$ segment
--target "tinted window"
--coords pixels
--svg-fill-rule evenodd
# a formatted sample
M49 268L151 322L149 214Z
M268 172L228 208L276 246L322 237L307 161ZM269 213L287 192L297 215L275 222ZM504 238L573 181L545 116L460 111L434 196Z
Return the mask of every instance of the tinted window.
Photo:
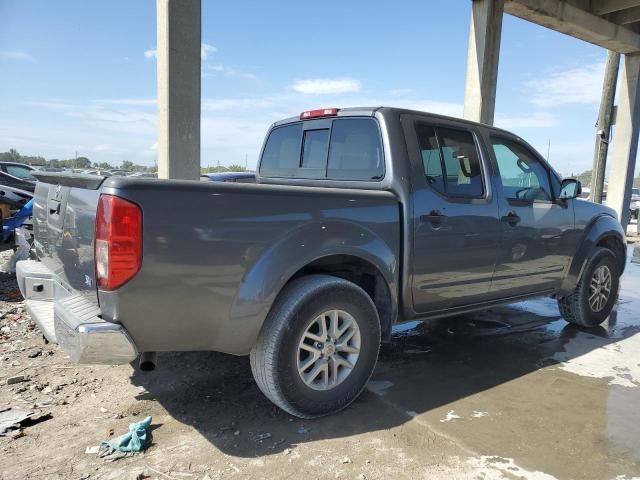
M338 180L378 180L384 176L384 158L377 123L372 118L362 119L331 119L331 128L303 130L303 123L298 123L274 129L269 136L264 151L260 169L262 175L301 178L328 178Z
M332 126L327 173L327 177L333 179L358 180L380 180L384 175L384 160L377 123L372 119L335 119Z
M426 125L418 125L417 129L418 137L420 144L421 155L427 182L435 189L444 194L445 192L444 177L443 173L440 153L436 137L434 128Z
M531 151L522 145L514 141L492 137L491 142L496 159L504 193L507 198L537 201L551 201L553 197L551 193L548 171Z
M425 173L427 181L434 189L453 197L481 197L484 193L480 159L478 154L473 135L465 130L442 128L435 128L425 125L418 125L417 131Z
M329 129L323 129L321 130L307 130L304 132L302 165L303 168L322 169L322 175L324 178L324 172L326 164L328 143L329 139Z
M298 170L300 161L300 149L302 130L302 123L296 123L289 125L276 128L271 131L265 146L262 158L260 171L263 175L280 176L294 176Z
M5 167L8 174L21 179L28 179L30 180L35 179L31 173L31 169L22 166L10 165L6 165Z
M441 149L446 177L445 181L447 194L451 196L474 197L479 197L483 195L483 187L480 161L473 135L468 131L452 129L438 128L437 132Z

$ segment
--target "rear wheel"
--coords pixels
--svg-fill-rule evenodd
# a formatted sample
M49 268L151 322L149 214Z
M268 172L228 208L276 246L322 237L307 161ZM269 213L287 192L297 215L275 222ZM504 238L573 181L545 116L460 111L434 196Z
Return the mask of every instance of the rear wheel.
M312 418L336 412L350 404L361 392L372 373L376 362L380 343L380 325L376 308L371 299L360 287L346 280L326 275L310 275L293 281L280 295L270 312L250 356L253 375L261 391L274 403L287 412L302 418Z
M565 320L574 324L585 327L592 327L600 324L608 318L617 299L619 284L619 274L615 256L612 251L606 248L596 248L588 261L581 278L572 294L558 299L559 310Z

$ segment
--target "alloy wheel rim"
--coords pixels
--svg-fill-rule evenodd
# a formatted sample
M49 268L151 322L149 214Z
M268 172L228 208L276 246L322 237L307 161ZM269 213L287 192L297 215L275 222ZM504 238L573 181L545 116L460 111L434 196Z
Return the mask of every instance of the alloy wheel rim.
M611 271L607 265L600 265L594 272L590 281L588 302L591 309L594 313L600 312L604 308L608 301L611 293L612 279Z
M330 390L342 383L352 372L359 358L361 346L361 334L357 323L353 316L343 310L333 309L325 312L314 318L306 327L299 342L297 352L297 371L302 381L310 388L323 391Z

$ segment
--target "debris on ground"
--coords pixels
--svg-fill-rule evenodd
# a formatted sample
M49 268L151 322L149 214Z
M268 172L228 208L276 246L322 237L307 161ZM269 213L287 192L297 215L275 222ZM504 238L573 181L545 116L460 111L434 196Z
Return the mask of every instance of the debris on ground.
M21 429L49 419L52 417L49 413L43 413L38 410L27 410L16 408L6 408L0 412L0 436L10 435L14 439L18 438L23 435L16 434L16 430L21 432Z
M29 380L27 376L23 375L17 375L15 376L9 377L6 382L8 386L9 385L15 384L28 381Z
M149 428L152 420L152 416L147 416L144 420L130 424L128 432L110 441L103 441L98 452L98 456L108 461L113 461L127 456L131 456L144 450L149 445L151 437Z

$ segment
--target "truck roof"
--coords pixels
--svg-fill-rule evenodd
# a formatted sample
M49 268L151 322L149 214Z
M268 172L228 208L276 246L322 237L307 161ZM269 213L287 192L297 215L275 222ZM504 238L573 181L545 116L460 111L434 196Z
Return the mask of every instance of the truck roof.
M337 117L346 116L374 116L377 111L381 111L393 114L413 114L426 115L434 118L458 122L476 126L481 126L492 130L515 135L507 130L461 118L455 117L429 112L412 109L386 106L381 105L379 106L361 106L341 108L337 108ZM296 122L301 120L300 115L283 119L272 124L272 128L278 126Z

